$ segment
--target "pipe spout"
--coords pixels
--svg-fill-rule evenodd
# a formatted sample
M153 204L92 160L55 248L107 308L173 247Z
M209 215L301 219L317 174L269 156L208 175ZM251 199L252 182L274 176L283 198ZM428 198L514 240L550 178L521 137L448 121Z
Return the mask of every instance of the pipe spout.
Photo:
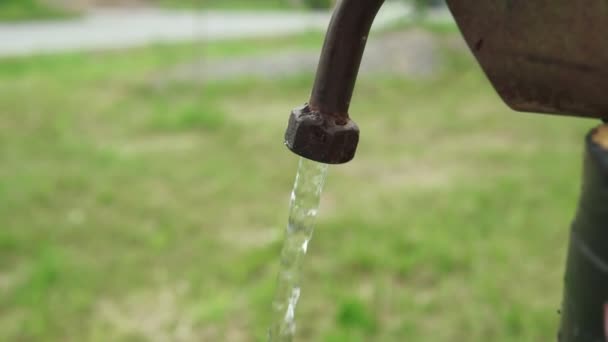
M385 0L341 0L337 6L328 29L320 59L315 81L309 102L302 107L292 110L284 141L291 151L305 158L328 164L340 164L348 162L354 158L359 140L359 128L349 117L349 108L362 58L372 24Z

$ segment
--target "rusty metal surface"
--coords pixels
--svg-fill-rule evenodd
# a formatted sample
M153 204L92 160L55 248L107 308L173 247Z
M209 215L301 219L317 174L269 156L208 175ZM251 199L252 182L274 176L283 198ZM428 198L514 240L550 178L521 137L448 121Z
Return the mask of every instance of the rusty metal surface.
M309 105L302 108L294 109L291 114L287 131L285 137L288 148L293 151L297 151L297 154L309 159L328 164L336 164L345 163L352 160L354 157L359 139L359 129L353 121L349 120L343 125L336 124L335 120L331 117L322 115L318 112L311 111Z
M608 115L608 1L602 0L577 1L573 0L446 0L469 46L497 91L506 103L515 110L602 118Z
M311 108L337 117L348 117L348 111L359 69L369 33L374 19L385 0L342 0L335 11L326 36L310 101Z
M331 164L339 164L348 162L354 157L359 139L359 129L349 116L349 108L362 58L372 24L384 0L341 0L334 12L324 44L310 101L305 108L293 110L289 123L285 137L286 144L294 153L315 161Z

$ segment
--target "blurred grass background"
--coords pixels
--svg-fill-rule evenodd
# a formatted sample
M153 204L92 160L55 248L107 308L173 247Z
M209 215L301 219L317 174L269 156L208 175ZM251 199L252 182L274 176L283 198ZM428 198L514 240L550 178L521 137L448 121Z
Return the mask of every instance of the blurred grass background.
M284 9L292 7L294 3L290 3L289 0L257 0L253 1L249 0L208 0L204 1L196 0L186 0L182 1L168 0L159 0L160 4L167 7L198 8L227 9L234 9L241 10L245 9L249 10L254 9Z
M0 0L0 22L11 22L23 20L56 19L75 17L87 8L99 6L115 6L119 5L140 6L157 6L169 8L184 9L192 8L221 10L225 9L236 10L262 10L275 9L279 10L292 9L328 9L336 0Z
M159 45L120 51L0 59L0 305L0 339L7 341L264 341L274 289L287 206L297 160L281 143L290 108L302 104L310 93L312 73L272 79L245 77L227 80L159 81L170 69L204 56L208 63L239 57L295 51L318 51L323 39L320 32L291 37L207 43ZM577 203L582 136L593 122L576 119L513 113L503 105L467 51L456 46L460 40L455 28L410 25L393 28L400 32L430 32L439 48L442 68L430 78L416 78L394 75L365 75L358 84L351 110L363 133L358 157L348 165L331 167L314 240L310 246L298 316L298 341L547 341L556 337L568 227Z
M48 1L36 0L0 0L0 22L11 22L23 20L48 19L57 19L70 17L76 14L71 11L67 10Z
M169 7L187 7L191 8L224 9L252 10L261 9L283 9L292 8L327 9L333 5L337 0L252 0L180 0L157 0L158 4Z
M197 8L208 9L264 10L273 9L293 9L305 4L301 3L297 0L293 1L285 0L202 0L153 0L148 2L135 0L72 0L0 0L0 22L14 22L26 20L53 20L79 17L85 9L98 5L115 6L121 3L132 4L143 4L180 9Z

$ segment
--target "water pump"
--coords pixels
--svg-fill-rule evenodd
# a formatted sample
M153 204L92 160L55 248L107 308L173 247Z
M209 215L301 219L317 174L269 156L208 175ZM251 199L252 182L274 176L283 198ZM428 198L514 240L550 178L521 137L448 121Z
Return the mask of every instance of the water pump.
M469 47L493 86L507 105L517 111L606 119L608 114L608 2L604 0L575 1L569 0L447 0L448 5ZM291 151L306 158L328 164L339 164L349 162L354 158L359 140L359 128L349 116L349 107L359 68L372 23L384 0L341 0L337 6L328 30L310 100L302 107L292 111L285 137L286 144ZM608 333L608 125L592 130L587 138L584 179L578 214L573 224L567 265L559 342L605 341Z

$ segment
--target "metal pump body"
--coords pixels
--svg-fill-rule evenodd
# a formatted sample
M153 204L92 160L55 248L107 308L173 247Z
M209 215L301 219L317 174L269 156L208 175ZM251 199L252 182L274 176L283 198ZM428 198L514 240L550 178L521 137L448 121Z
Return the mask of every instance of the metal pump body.
M608 86L608 2L601 0L576 1L568 0L446 0L468 45L496 90L505 102L514 110L587 117L604 118L608 113L608 97L606 93Z

